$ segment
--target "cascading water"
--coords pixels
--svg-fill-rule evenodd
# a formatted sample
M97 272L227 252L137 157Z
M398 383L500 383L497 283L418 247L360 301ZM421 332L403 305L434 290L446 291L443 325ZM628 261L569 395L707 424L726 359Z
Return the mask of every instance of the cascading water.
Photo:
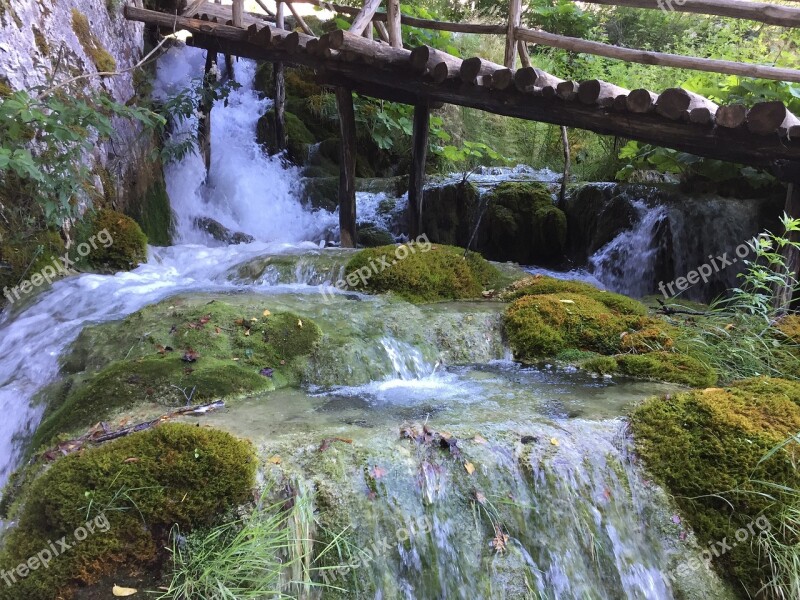
M254 141L256 119L269 105L252 91L253 63L239 61L235 74L243 86L213 110L212 165L207 182L200 159L193 154L165 169L176 218L178 246L151 249L149 262L126 274L78 276L60 281L25 305L0 314L0 484L6 481L45 408L33 401L38 391L58 377L59 357L87 324L119 319L147 305L181 293L250 291L267 294L337 331L335 324L361 327L349 350L336 347L335 380L353 372L357 382L349 387L325 380L323 368L309 371L312 382L325 381L325 389L287 389L233 404L230 410L210 415L207 422L245 436L284 457L284 468L310 480L329 511L342 510L364 549L380 541L387 551L363 561L363 572L344 597L405 598L580 598L615 599L727 598L707 571L678 586L669 578L667 565L683 558L662 534L669 505L629 462L618 416L630 402L665 389L657 384L600 380L576 373L520 368L503 361L498 309L491 304L414 307L391 299L341 295L329 303L321 298L320 285L340 273L346 251L321 251L318 242L335 221L333 213L305 211L294 192L298 172L263 154ZM157 88L162 98L201 73L202 55L191 48L172 48L159 64ZM260 241L221 248L193 226L195 217L211 217ZM352 440L344 449L321 451L317 438ZM496 360L482 366L443 367L441 357L464 363ZM426 521L424 534L413 528Z

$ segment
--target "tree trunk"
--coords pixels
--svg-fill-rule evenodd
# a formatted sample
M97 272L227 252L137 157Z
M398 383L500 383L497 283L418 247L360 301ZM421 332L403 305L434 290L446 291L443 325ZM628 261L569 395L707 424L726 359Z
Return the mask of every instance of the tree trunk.
M412 157L409 181L408 201L409 209L409 232L412 239L418 237L422 232L423 190L428 143L428 135L430 123L430 109L427 103L416 104L414 111L412 142Z

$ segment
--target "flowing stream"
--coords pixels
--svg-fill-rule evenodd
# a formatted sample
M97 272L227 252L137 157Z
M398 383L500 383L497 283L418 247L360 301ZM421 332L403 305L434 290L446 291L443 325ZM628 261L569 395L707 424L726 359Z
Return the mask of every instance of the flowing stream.
M602 379L550 367L522 368L509 361L498 326L500 306L482 303L454 303L418 308L378 298L339 296L324 303L319 287L337 277L349 253L319 248L337 220L335 213L306 211L294 193L298 173L263 155L254 140L256 119L269 105L251 89L255 65L239 60L235 74L243 86L213 111L212 166L207 182L196 154L167 167L168 185L177 220L175 247L151 248L148 262L133 271L112 276L88 274L59 281L23 306L14 306L0 316L0 483L4 483L21 458L25 442L39 422L43 409L36 393L59 376L59 358L86 325L119 319L145 306L177 294L246 292L264 294L327 327L362 324L365 344L352 353L353 381L328 382L321 372L307 389L287 389L235 403L230 409L204 417L205 422L251 438L264 456L280 456L285 471L316 486L320 506L358 537L359 573L339 575L352 589L341 598L506 598L613 599L728 598L726 590L705 567L675 577L676 567L697 555L662 491L647 481L630 452L622 414L631 403L674 387L631 381ZM202 71L203 53L189 48L173 48L159 63L157 93L165 97ZM197 216L212 217L232 229L253 235L259 241L237 246L220 246L192 225ZM416 325L401 325L401 313L409 313ZM325 452L319 448L322 439L334 440Z

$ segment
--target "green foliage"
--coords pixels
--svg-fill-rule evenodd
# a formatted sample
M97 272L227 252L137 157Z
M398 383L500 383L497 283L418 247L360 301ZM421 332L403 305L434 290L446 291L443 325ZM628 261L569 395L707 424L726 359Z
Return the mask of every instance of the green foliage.
M500 272L477 253L465 253L463 249L451 246L411 243L404 246L391 245L363 250L355 255L346 266L346 280L350 287L374 293L393 292L411 302L420 303L446 300L481 297L481 293L500 278ZM357 276L360 269L366 274L363 281ZM385 267L381 267L384 260L389 264ZM407 250L398 252L399 247Z
M743 595L755 598L771 578L768 557L759 554L757 537L762 528L748 529L760 518L768 520L770 531L784 544L797 544L797 539L790 530L781 526L785 521L784 507L795 501L800 478L796 469L797 447L783 442L800 430L800 384L779 379L758 378L739 382L725 389L713 388L692 391L649 400L635 410L630 419L638 453L656 478L671 492L702 546L724 540L741 541L735 533L743 527L747 533L744 543L735 543L727 552L711 556L717 566L740 584Z
M101 577L157 564L171 527L178 526L183 531L210 525L216 517L232 510L249 499L254 483L257 462L250 444L221 431L184 424L165 424L155 429L139 433L61 458L33 481L23 493L24 501L10 517L17 523L6 535L6 542L0 553L0 568L7 572L48 547L49 542L63 537L75 546L53 559L48 568L40 568L11 587L0 586L0 599L51 600L61 594L67 594L74 585L96 583ZM104 514L108 524L106 531L98 530L82 541L76 542L73 531Z
M111 116L133 119L149 127L159 126L164 121L149 110L118 104L102 93L89 96L70 94L58 89L38 90L38 96L26 91L18 91L0 99L0 187L5 195L14 198L15 203L24 207L34 220L41 219L45 225L61 226L64 221L77 217L82 206L91 206L94 175L84 161L84 156L91 153L97 144L112 138L114 133Z
M500 154L484 143L476 142L464 141L460 147L452 145L447 145L443 147L435 147L434 153L439 155L445 162L448 169L456 169L462 172L462 182L466 182L468 179L481 165L503 163L507 162L507 159L503 159Z

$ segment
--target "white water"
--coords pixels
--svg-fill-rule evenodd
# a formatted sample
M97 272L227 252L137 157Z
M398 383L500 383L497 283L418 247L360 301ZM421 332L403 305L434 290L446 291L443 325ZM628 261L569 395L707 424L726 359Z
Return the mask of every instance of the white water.
M196 290L228 290L242 288L228 281L227 272L234 266L258 256L319 249L318 241L337 219L332 213L305 211L296 194L297 171L283 169L279 159L266 157L255 142L255 120L268 108L268 101L260 99L251 87L256 65L248 60L236 64L236 78L243 86L231 95L227 107L220 104L213 108L212 165L208 183L204 183L203 163L196 153L178 163L167 165L165 174L176 221L176 247L150 249L149 262L130 272L111 276L87 274L56 282L22 310L12 307L0 316L0 412L5 416L0 422L0 487L4 484L21 457L22 445L38 424L43 408L32 404L35 394L58 377L58 358L86 324L118 319L177 292ZM177 92L203 70L203 51L186 47L174 47L159 62L156 96L162 99ZM191 224L196 216L208 216L237 231L249 233L259 241L247 245L219 247ZM271 286L257 288L261 293L318 290L307 286ZM186 135L189 122L173 135Z

